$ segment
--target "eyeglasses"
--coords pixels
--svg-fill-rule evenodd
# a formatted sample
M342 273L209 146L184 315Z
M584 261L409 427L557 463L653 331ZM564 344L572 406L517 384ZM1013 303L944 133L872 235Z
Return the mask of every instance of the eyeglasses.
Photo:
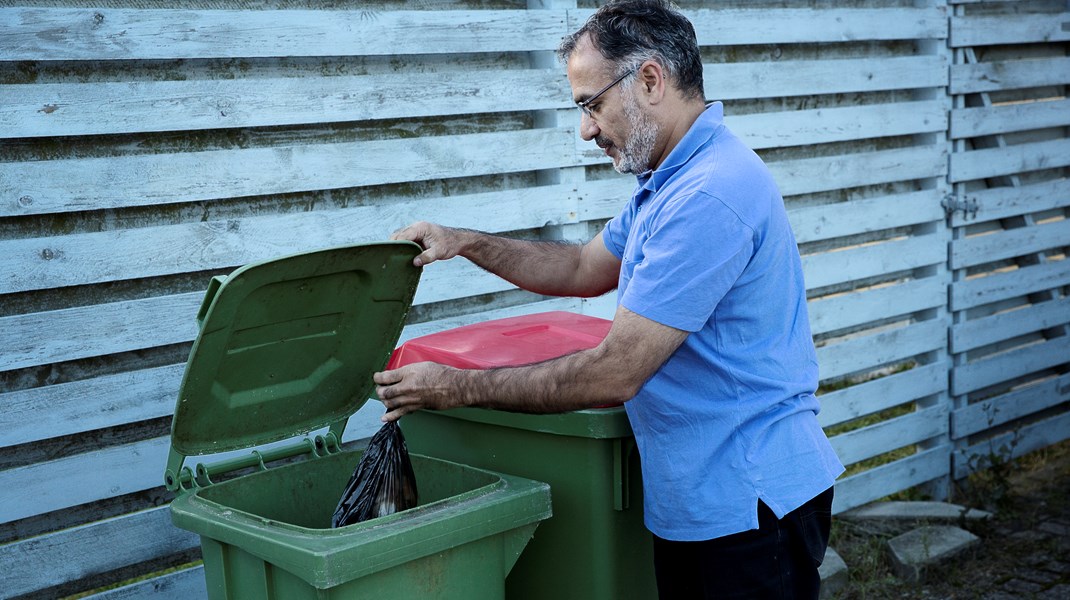
M628 76L638 71L638 69L632 69L627 71L593 95L582 101L576 103L577 107L587 116L590 118L594 117L590 104L595 101L601 96Z

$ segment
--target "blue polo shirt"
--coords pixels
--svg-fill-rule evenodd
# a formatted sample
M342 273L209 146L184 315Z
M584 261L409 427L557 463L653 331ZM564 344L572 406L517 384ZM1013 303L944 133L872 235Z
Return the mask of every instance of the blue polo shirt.
M685 342L625 406L641 454L646 527L661 538L682 541L705 540L757 528L757 499L761 499L779 518L830 487L844 470L816 419L818 370L808 319L801 261L780 193L763 161L724 126L722 104L712 103L657 170L641 175L630 203L604 228L605 247L622 261L617 302L641 316L690 333Z

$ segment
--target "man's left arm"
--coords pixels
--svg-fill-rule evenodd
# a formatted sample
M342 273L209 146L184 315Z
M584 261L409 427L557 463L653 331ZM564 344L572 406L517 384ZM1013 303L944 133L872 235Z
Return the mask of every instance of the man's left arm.
M630 400L686 339L689 332L660 324L619 306L609 333L598 347L532 365L484 370L459 369L428 362L415 364L375 374L376 392L388 410L382 420L392 421L418 409L440 410L467 406L526 413L553 413L583 409Z

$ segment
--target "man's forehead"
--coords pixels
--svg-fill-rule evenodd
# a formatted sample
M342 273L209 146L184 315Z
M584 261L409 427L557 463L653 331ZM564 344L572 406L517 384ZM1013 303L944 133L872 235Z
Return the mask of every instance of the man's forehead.
M567 75L575 96L592 93L605 84L604 80L607 73L611 73L612 64L601 55L590 40L589 36L583 36L577 43L575 48L569 57L567 65Z

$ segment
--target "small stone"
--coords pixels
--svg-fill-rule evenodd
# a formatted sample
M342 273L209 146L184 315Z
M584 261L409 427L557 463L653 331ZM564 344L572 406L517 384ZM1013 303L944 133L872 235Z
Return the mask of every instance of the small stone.
M980 538L960 528L949 526L924 526L900 535L888 541L887 545L896 574L905 581L918 582L924 578L925 571L961 553L979 543Z

